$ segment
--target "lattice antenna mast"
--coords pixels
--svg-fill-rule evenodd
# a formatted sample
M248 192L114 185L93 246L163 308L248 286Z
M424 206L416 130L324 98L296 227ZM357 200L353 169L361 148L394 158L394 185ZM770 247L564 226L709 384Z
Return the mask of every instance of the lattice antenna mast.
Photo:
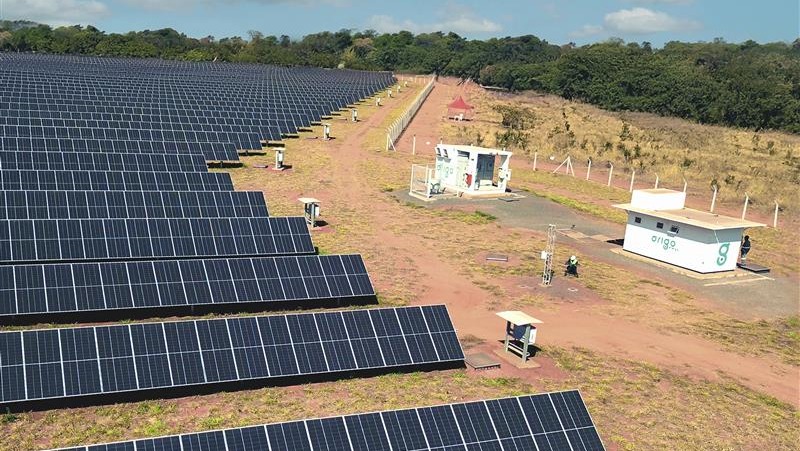
M542 276L542 286L550 286L553 273L553 258L555 250L556 230L556 225L550 224L547 229L547 243L545 251L541 254L544 261L544 270Z

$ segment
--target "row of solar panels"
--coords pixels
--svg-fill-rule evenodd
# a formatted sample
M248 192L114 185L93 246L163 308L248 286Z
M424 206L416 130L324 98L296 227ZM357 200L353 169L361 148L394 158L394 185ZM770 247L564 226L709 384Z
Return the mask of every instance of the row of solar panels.
M141 79L137 80L124 80L125 84L116 89L121 80L117 78L90 77L78 78L54 74L49 74L36 78L22 77L3 71L0 75L0 81L4 81L8 87L8 94L37 95L41 96L47 94L84 97L102 97L117 98L138 95L157 97L162 96L179 99L223 99L222 94L228 94L230 98L279 100L288 100L310 98L317 96L324 100L334 99L344 96L354 96L383 87L383 83L367 86L353 84L347 81L334 84L330 83L318 84L308 83L286 86L278 84L250 83L240 80L236 84L222 81L214 83L194 80L180 80L159 84L153 84L152 80ZM85 88L96 87L92 92Z
M0 191L0 220L11 219L116 219L149 218L216 218L221 217L252 218L269 216L263 193L252 191L208 191L204 192L190 191Z
M208 168L205 157L201 154L150 154L99 152L63 152L59 151L41 152L0 150L0 170L37 170L48 171L52 170L87 171L153 172L157 171L180 172L207 172Z
M169 129L176 128L177 124L189 123L210 126L240 125L245 126L269 126L282 123L306 125L310 123L321 119L321 115L314 116L301 112L267 114L261 113L242 113L232 117L223 117L216 115L207 115L203 116L178 114L162 115L140 115L128 114L123 116L115 113L61 113L61 116L75 116L92 114L93 118L87 119L72 117L50 118L30 117L17 110L6 111L6 116L0 119L2 125L41 127L113 128L142 128L141 124L156 123L170 124Z
M156 73L180 77L184 73L192 73L199 76L205 75L218 77L227 76L234 77L238 80L247 80L251 77L274 79L293 78L320 79L334 81L341 77L371 80L383 77L390 78L391 74L385 72L341 71L310 67L288 67L245 63L213 62L190 62L177 60L145 59L60 55L50 55L23 53L0 53L0 58L6 68L17 68L17 70L28 70L34 74L42 73L44 68L56 73L81 75L93 72L103 75L114 74L128 74L134 79L137 73L143 73L145 77L150 78Z
M462 361L464 356L444 305L400 308L187 321L6 332L0 333L0 402L6 403L113 393L237 381L344 372Z
M184 218L162 219L114 219L0 220L0 264L28 262L55 262L138 259L307 254L315 251L303 217L265 217L261 218Z
M391 451L602 451L604 447L579 391L566 391L443 405L295 421L96 445L68 448L60 451Z
M230 175L226 173L172 172L75 171L0 170L0 190L52 190L75 191L233 191L233 185Z
M198 110L194 107L188 106L160 106L149 103L143 103L139 106L126 104L122 105L88 104L60 104L58 109L53 110L51 104L40 103L36 102L6 101L0 100L0 109L9 112L10 117L24 118L46 120L44 119L108 120L107 115L114 115L117 119L128 120L140 119L132 116L144 116L154 121L159 120L163 117L176 116L193 120L204 118L234 119L242 117L257 118L283 117L299 115L305 115L311 118L327 115L335 111L336 106L332 104L313 104L291 105L287 108L272 106L255 105L251 106L241 105L211 105L208 110Z
M204 156L207 161L234 161L238 159L237 149L233 143L154 141L107 139L87 139L28 137L12 137L2 136L0 140L0 152L53 152L76 153L90 152L119 153L187 155L199 154Z
M133 140L187 142L208 142L233 143L240 150L261 150L261 140L281 140L281 133L277 127L267 127L246 131L235 131L233 126L222 126L214 127L228 130L190 130L183 130L140 128L117 129L111 128L34 127L12 126L2 126L3 136L12 137L50 138L98 140Z
M211 307L238 306L251 304L266 311L279 304L315 305L323 301L334 301L345 305L373 297L375 293L360 255L303 256L141 261L0 266L0 324L25 323L23 316L30 315L51 320L61 318L66 314L101 312L111 318L143 308L154 313L176 307Z
M23 99L5 100L0 94L0 109L10 111L19 112L14 117L47 118L54 118L92 119L92 116L83 116L88 114L149 115L157 117L177 115L183 117L207 117L218 116L222 118L235 118L244 115L259 117L269 117L275 114L294 114L327 115L339 108L336 103L318 103L314 102L292 103L282 107L271 104L248 102L244 105L239 103L222 103L210 105L202 105L208 110L196 110L200 105L183 104L140 102L130 101L113 104L95 103L62 102L57 104L58 108L54 109L52 103L39 102L35 99L21 100ZM75 118L71 115L81 115Z

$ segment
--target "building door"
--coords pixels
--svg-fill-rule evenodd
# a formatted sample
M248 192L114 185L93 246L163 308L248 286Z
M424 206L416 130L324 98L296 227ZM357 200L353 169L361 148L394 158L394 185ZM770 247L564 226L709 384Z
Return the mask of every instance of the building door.
M479 186L491 185L494 173L495 161L495 155L478 155L477 160L477 185Z
M470 187L467 183L467 171L469 160L469 153L459 151L456 162L456 175L458 180L457 185L459 188L466 189Z

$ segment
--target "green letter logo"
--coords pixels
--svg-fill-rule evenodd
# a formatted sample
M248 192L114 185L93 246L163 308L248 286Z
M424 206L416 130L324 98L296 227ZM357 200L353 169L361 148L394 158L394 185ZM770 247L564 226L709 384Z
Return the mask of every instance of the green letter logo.
M725 264L727 260L727 255L729 251L730 243L725 243L720 246L720 247L718 251L719 256L716 261L718 266L721 266Z

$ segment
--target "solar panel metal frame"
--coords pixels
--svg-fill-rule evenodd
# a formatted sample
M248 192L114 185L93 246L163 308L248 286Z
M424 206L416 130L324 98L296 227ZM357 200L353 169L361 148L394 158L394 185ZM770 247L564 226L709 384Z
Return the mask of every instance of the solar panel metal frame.
M298 378L328 380L345 375L364 375L394 371L463 367L464 355L445 305L434 305L262 316L127 324L0 332L0 405L10 408L41 408L52 404L62 408L74 399L86 398L81 403L118 402L120 398L146 399L156 392L172 397L214 390L222 386L240 389L248 384L259 386L272 383L298 383Z
M584 451L604 451L605 447L596 429L595 423L578 389L405 409L379 411L241 427L67 448L52 451L226 451L343 450L365 451L394 450L420 451L425 450L479 450ZM434 431L425 423L426 419L438 420L434 426L450 427L443 432L454 432L445 446L437 446L441 441L441 430ZM541 415L548 415L548 431L541 420ZM285 441L289 431L300 432L290 436L295 442ZM560 428L555 430L555 423L549 419L556 419ZM495 406L502 406L499 412Z

